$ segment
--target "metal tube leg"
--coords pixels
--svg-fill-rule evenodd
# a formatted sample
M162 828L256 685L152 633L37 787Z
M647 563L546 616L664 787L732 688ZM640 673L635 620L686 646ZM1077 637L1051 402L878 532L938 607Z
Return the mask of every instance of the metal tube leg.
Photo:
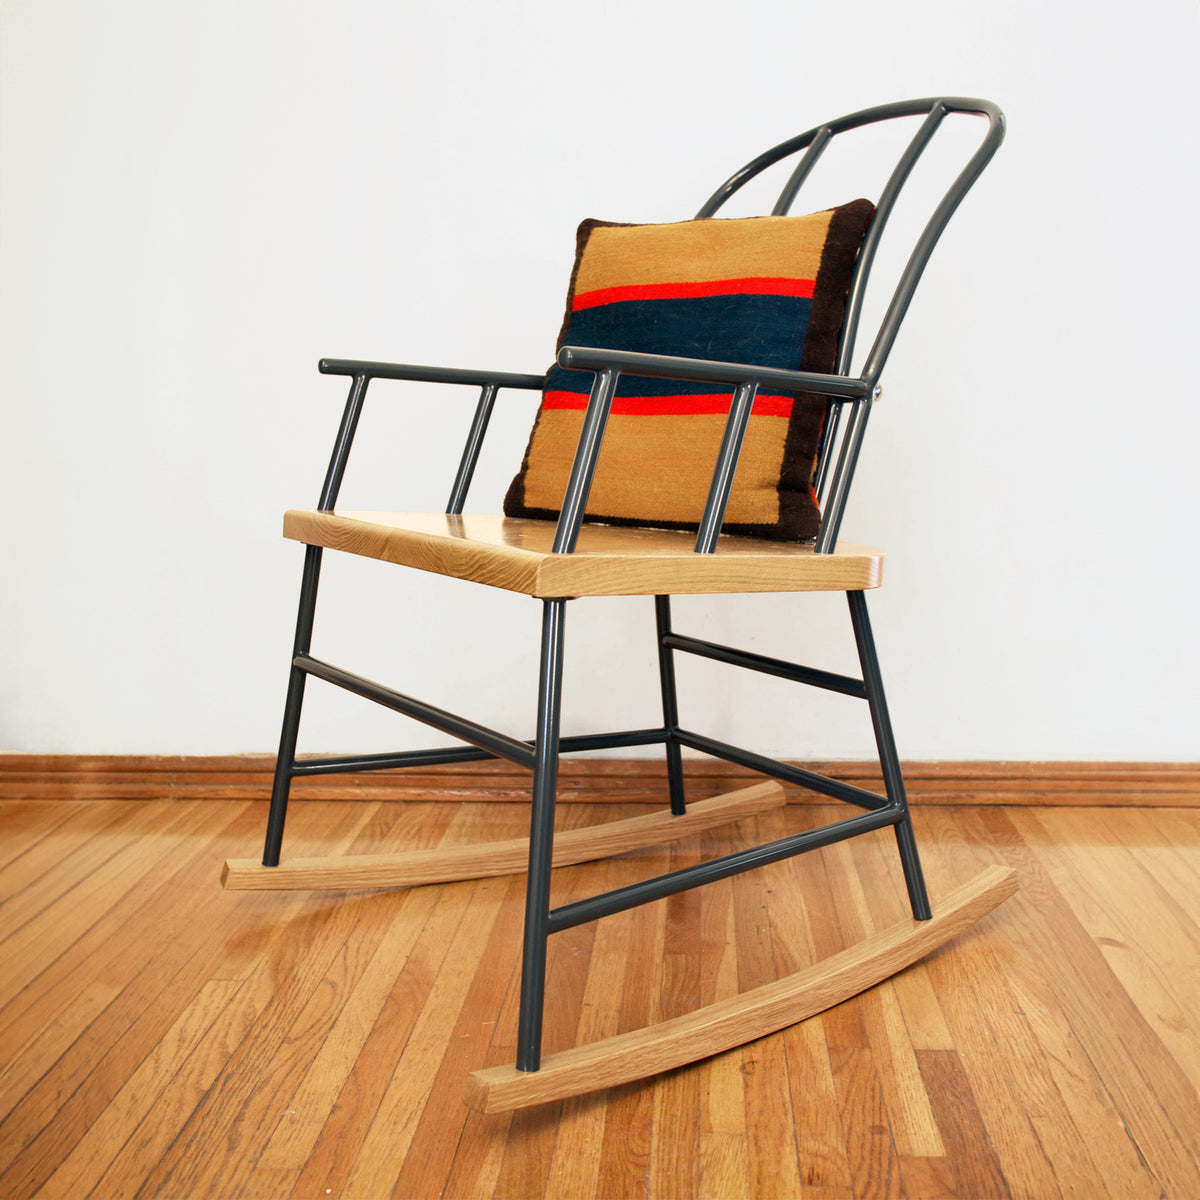
M529 854L516 1069L534 1072L540 1068L550 888L558 759L565 607L565 599L544 600Z
M681 747L673 735L679 724L673 652L663 644L664 638L671 632L670 597L665 595L655 596L656 622L663 716L664 723L668 736L665 746L671 813L678 816L686 813Z
M927 920L931 918L931 912L910 818L905 787L887 708L882 681L863 591L849 591L847 596L887 794L892 804L903 812L903 818L894 827L914 919Z
M278 866L279 862L306 679L306 673L292 665L274 777L262 865L269 867ZM321 563L322 548L307 545L298 610L293 656L309 653Z

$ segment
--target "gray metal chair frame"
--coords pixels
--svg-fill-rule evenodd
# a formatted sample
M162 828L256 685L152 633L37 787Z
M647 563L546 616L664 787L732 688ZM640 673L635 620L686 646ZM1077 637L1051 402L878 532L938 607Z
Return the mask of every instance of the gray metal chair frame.
M684 636L672 630L669 596L655 596L663 723L655 728L579 737L559 735L566 598L544 598L536 727L532 741L519 740L325 663L310 653L322 548L308 545L290 676L263 860L264 868L278 867L291 779L330 773L504 758L533 769L533 781L517 1071L536 1073L541 1065L542 1015L549 934L875 829L894 828L914 919L931 917L863 591L846 591L863 677L847 677ZM555 554L571 554L576 545L617 381L622 373L725 384L734 397L695 545L696 554L719 553L718 536L757 388L763 384L828 396L828 408L815 479L823 513L815 553L833 551L881 374L924 268L948 221L1003 139L1005 118L994 104L978 100L942 96L875 107L811 129L756 158L719 188L696 215L707 219L758 173L791 156L800 156L772 213L788 214L815 164L836 136L868 125L904 117L923 118L882 190L851 284L836 371L830 375L568 346L557 355L561 367L594 371L594 382L553 542ZM833 824L551 910L549 900L559 753L653 745L665 746L671 812L685 813L682 748L739 764L866 810ZM886 787L886 797L698 734L680 725L674 674L674 654L687 653L864 699L868 703ZM861 370L849 374L871 267L896 200L918 160L947 117L984 118L984 135L917 239ZM307 677L325 680L467 742L466 747L317 759L296 758L297 733ZM317 508L333 511L369 384L374 379L440 382L482 389L445 512L461 514L497 393L504 388L540 390L544 376L322 359L320 372L351 377L351 386Z

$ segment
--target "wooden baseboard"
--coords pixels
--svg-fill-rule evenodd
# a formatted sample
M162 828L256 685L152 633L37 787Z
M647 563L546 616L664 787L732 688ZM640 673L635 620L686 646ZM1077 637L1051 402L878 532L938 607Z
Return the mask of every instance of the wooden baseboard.
M1130 806L1200 807L1200 763L974 762L911 761L904 765L910 800L916 804ZM273 755L181 756L0 754L0 801L22 799L57 800L112 799L263 799L269 796ZM529 775L523 769L498 761L418 769L401 772L369 772L296 780L293 793L297 798L396 800L420 799L521 801L528 798ZM560 799L585 802L660 802L665 782L661 759L565 759L560 775ZM746 769L709 760L685 761L689 790L698 796L732 790L758 778ZM801 764L834 778L879 791L884 786L874 763L824 761ZM826 802L822 797L789 787L790 802Z

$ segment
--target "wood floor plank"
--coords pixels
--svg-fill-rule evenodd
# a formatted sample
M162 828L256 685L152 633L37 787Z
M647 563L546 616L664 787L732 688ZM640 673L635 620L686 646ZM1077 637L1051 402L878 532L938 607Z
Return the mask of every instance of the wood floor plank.
M451 936L455 954L444 954L396 1072L383 1096L346 1186L348 1192L367 1195L388 1195L395 1184L464 1001L476 965L490 937L496 914L493 900L507 891L507 881L501 878L448 886L447 891L466 893L459 897L460 922Z
M0 1121L4 1118L81 1037L92 1023L119 995L122 989L118 986L98 981L92 981L74 990L70 1002L57 1010L38 1030L35 1037L19 1047L15 1039L5 1047L5 1063L3 1069L3 1085L0 1089Z
M1059 1184L1060 1191L1133 1200L1150 1200L1162 1191L1145 1169L1138 1151L1088 1054L1077 1038L1069 1017L1055 1006L1052 989L1044 987L1034 971L1009 981L1013 995L1044 1055L1061 1101L1061 1112L1052 1105L1029 1109L1029 1122Z
M237 988L226 1006L188 1056L178 1064L178 1070L158 1102L132 1132L89 1194L107 1200L131 1200L136 1195L145 1194L144 1181L152 1177L211 1089L223 1080L227 1064L255 1027L258 1018L273 998L274 988L270 972L251 972L246 978L212 979L212 984Z
M909 1034L891 979L859 996L859 1008L877 1065L877 1072L892 1126L892 1138L898 1155L914 1157L942 1157L945 1152ZM862 941L902 915L897 906L887 910L879 903L891 888L880 887L882 872L864 878L864 859L873 869L883 862L885 846L871 844L860 854L848 843L830 849L835 873L840 879L843 928L853 942Z
M882 1200L905 1196L899 1159L891 1133L888 1110L869 1049L845 1047L831 1050L830 1054L842 1123L849 1132L847 1149L856 1200Z
M613 1035L620 1030L622 996L631 958L629 952L633 923L631 913L622 913L594 925L580 1010L572 1045ZM547 1172L546 1196L564 1198L598 1193L601 1157L594 1148L604 1146L609 1105L606 1099L584 1096L567 1100L561 1108L557 1133ZM609 889L631 881L629 861L606 864L603 887Z
M1042 863L1026 848L1010 815L992 809L982 813L989 835L1006 848L1008 858L1019 861L1023 876L1046 878L1046 894L1057 909L1054 938L1047 938L1044 925L1032 923L1025 945L1038 944L1044 956L1071 954L1076 972L1070 983L1071 1022L1087 1053L1106 1080L1113 1100L1142 1157L1158 1164L1160 1186L1169 1195L1200 1191L1200 1098L1145 1017L1114 976L1100 950L1088 936L1065 898L1054 888ZM1051 981L1066 985L1056 972ZM1060 990L1060 1005L1069 998Z
M274 991L232 1054L226 1069L227 1087L204 1098L182 1128L153 1176L155 1189L185 1195L227 1194L230 1174L244 1175L246 1165L204 1152L207 1143L243 1144L252 1159L257 1159L303 1077L321 1037L328 1031L345 1001L347 990L374 950L371 935L363 929L351 942L348 935L359 922L355 905L349 903L321 912L311 907L291 919L304 921L307 944L298 948L290 937L278 940L278 960L264 962L264 973L277 980Z
M403 1156L394 1166L399 1178L394 1188L399 1194L432 1195L438 1193L456 1147L459 1120L447 1116L449 1088L435 1082L429 1091L428 1101L418 1113L412 1140L424 1148L423 1154ZM468 1050L462 1015L445 1043L445 1051L437 1077L454 1076L456 1083L466 1068L463 1060ZM306 1105L313 1118L312 1141L321 1132L320 1117L328 1113L339 1092L334 1090L323 1103L314 1096ZM293 1171L286 1187L276 1187L272 1194L286 1195L292 1192L292 1185L301 1175L306 1160L300 1156L292 1163ZM485 888L470 901L477 914L479 905L488 905L493 898L493 888ZM348 1073L340 1070L335 1081L344 1090ZM376 958L386 961L387 956L382 948ZM392 977L396 968L404 963L393 963ZM318 1187L312 1194L320 1194L324 1190ZM475 914L468 912L468 921Z
M510 1113L487 1115L469 1111L462 1126L450 1174L439 1196L446 1198L491 1197L495 1195L514 1114Z
M744 1087L742 1081L743 1054L740 1047L710 1059L700 1086L700 1153L698 1165L698 1190L700 1197L749 1196L750 1176ZM740 991L733 881L726 880L705 889L701 896L701 1006L706 1006L736 996ZM723 831L712 843L716 854L731 853L730 831Z
M607 1095L604 1135L600 1144L599 1167L595 1195L627 1195L644 1193L651 1158L653 1099L653 1088L636 1084L612 1089Z
M785 1030L783 1038L788 1061L788 1084L791 1095L790 1108L796 1128L797 1162L801 1183L801 1195L819 1200L832 1200L854 1194L853 1174L847 1149L848 1135L842 1121L841 1105L825 1032L826 1014Z
M393 975L393 985L380 1015L330 1109L324 1111L325 1120L316 1141L292 1189L293 1196L339 1194L360 1187L364 1194L387 1195L403 1165L404 1156L385 1153L375 1156L365 1148L373 1137L380 1144L381 1130L398 1110L394 1091L409 1081L417 1091L427 1085L410 1070L423 1048L427 1055L444 1051L445 1041L423 1047L416 1041L423 1022L430 1024L430 999L464 918L464 898L473 892L474 884L428 890L423 897L414 897L422 907L413 917L422 927L400 973ZM363 1175L373 1169L378 1177L366 1184L350 1184L356 1172ZM419 1115L415 1096L408 1096Z
M787 1200L800 1194L797 1144L787 1076L786 1046L782 1039L769 1037L741 1047L741 1070L750 1194L765 1200ZM785 974L777 960L770 903L775 887L781 886L785 873L778 864L749 875L734 892L734 923L738 952L739 993L771 983ZM735 850L781 838L786 835L786 822L780 813L771 813L741 824L730 836Z
M328 1118L391 993L397 974L402 971L438 897L433 890L420 890L399 909L372 950L368 964L349 991L345 1003L319 1047L301 1083L288 1102L248 1181L250 1191L260 1186L259 1172L271 1172L272 1191L286 1195L309 1159ZM282 1180L292 1178L285 1190Z
M701 1068L691 1067L669 1072L657 1080L654 1088L649 1173L646 1190L650 1200L695 1200L699 1193L700 1095ZM666 899L661 984L658 997L660 1019L669 1019L695 1009L700 1003L702 965L701 954L700 917L703 893L691 890ZM692 839L672 847L670 869L682 870L701 862L701 841Z
M112 838L87 836L86 847L97 841L96 851L83 854L69 886L60 886L57 877L44 894L40 886L30 889L28 904L13 903L14 917L0 943L0 952L13 967L0 978L0 1007L7 1004L53 962L64 946L69 946L95 923L96 916L118 902L128 890L131 880L153 870L163 852L157 838L171 839L171 825L187 818L186 810L150 805L130 811L112 825L125 828L123 838L119 828ZM160 830L153 842L146 834L156 829Z
M1035 1063L1013 1063L1005 1056L981 1054L981 1045L997 1044L971 984L978 971L953 955L937 956L930 965L935 986L943 999L946 1015L986 1134L982 1141L997 1158L1007 1185L1015 1195L1042 1196L1054 1200L1061 1194L1054 1170L1038 1140L1029 1111L1028 1080L1021 1073Z
M596 1185L599 1194L624 1195L643 1189L651 1154L652 1089L639 1085L611 1089L607 1106ZM621 916L625 919L627 964L622 976L617 1027L618 1034L640 1028L654 1020L660 1008L665 948L665 904L658 903L631 910ZM669 847L665 847L611 862L607 878L613 888L664 872L669 866ZM729 834L724 829L721 841Z
M899 1159L891 1129L891 1119L871 1051L870 1035L860 996L822 1014L840 1123L847 1136L845 1147L854 1196L869 1199L903 1196ZM846 845L827 847L820 855L828 886L818 897L820 904L813 917L814 948L819 961L856 942L865 924L861 898L854 896L858 883Z
M541 1195L550 1171L562 1107L561 1102L534 1109L515 1112L507 1133L504 1152L493 1193L495 1200L534 1200Z
M496 1000L519 976L519 951L524 904L524 889L510 881L505 903L461 1012L437 1076L443 1087L434 1086L413 1140L430 1148L426 1155L410 1157L395 1186L395 1194L437 1194L453 1173L461 1143L443 1138L439 1131L462 1122L461 1084L471 1070L483 1065L491 1046ZM582 926L565 932L552 942L547 985L556 1002L546 1026L547 1037L569 1040L583 997L596 926ZM570 870L556 873L554 893L560 902L582 897L580 872ZM491 1164L496 1174L476 1181L495 1189L503 1163L502 1156ZM574 812L565 814L561 827L568 827L585 814ZM561 1115L555 1144L562 1140L567 1113Z
M255 817L245 804L213 806L193 805L195 824L176 827L181 838L188 838L191 844L171 845L169 840L158 844L158 858L141 877L126 875L126 891L104 909L92 912L92 923L78 937L73 926L54 927L44 944L38 947L38 959L23 973L29 982L0 1009L0 1042L9 1047L20 1047L36 1034L48 1017L70 1003L80 985L96 979L123 988L145 960L145 947L161 935L163 911L178 912L204 885L204 872L210 869L207 848L227 831L251 828ZM17 969L25 966L10 949L9 961Z
M197 830L208 828L215 817L220 825L220 815L203 805L162 803L143 805L115 805L118 819L85 834L74 821L69 829L56 831L54 838L78 842L60 865L40 875L24 896L9 902L4 909L14 918L5 926L5 938L30 934L30 924L42 929L48 921L62 935L77 926L62 924L61 913L76 910L96 914L108 912L109 902L140 879L147 863L169 858L172 851L190 852L195 844Z
M221 934L208 925L186 922L155 952L152 971L148 970L145 945L121 943L119 957L101 961L103 970L93 978L125 985L72 1045L19 1101L8 1118L21 1132L0 1142L0 1188L18 1189L44 1181L122 1085L129 1063L139 1063L175 1019L174 997L190 998L204 981L204 963L194 955ZM201 850L187 868L197 872L179 901L183 906L201 885L201 868L211 877L212 867ZM161 888L142 904L152 909L160 930L162 925ZM77 928L69 923L61 934L63 944L74 951ZM164 838L164 846L173 850L172 838ZM36 1012L26 1010L25 1018L36 1018ZM50 957L55 948L51 937Z
M948 1027L925 961L914 965L888 982L899 1006L904 1025L914 1051L921 1050L954 1050L953 1039Z
M999 1161L989 1141L985 1124L957 1054L951 1050L918 1051L920 1067L935 1114L940 1140L945 1142L946 1151L931 1158L955 1164L950 1168L954 1183L953 1195L987 1197L1003 1200L1010 1195ZM910 1196L924 1194L912 1186L915 1181L910 1178L906 1180Z
M119 851L125 851L147 831L163 832L164 819L181 815L181 809L135 805L112 802L93 814L81 809L76 819L57 829L0 876L0 899L4 920L2 939L6 941L19 933L27 923L104 866Z
M50 805L28 800L5 800L0 803L0 823L6 831L6 837L0 845L0 871L7 873L8 867L36 849L41 841L64 823L74 818L80 810L88 807L69 804Z
M742 1084L745 1098L747 1155L750 1175L750 1194L763 1200L790 1200L802 1192L800 1164L801 1158L788 1078L787 1045L783 1039L771 1036L742 1049Z
M1168 871L1173 885L1178 883L1184 894L1195 897L1200 888L1200 816L1189 810L1166 809L1159 813L1149 813L1134 809L1128 811L1128 817L1141 836L1132 846L1136 856L1147 850L1153 855L1160 869Z
M995 1043L1006 1047L1015 1091L1036 1135L1043 1155L1061 1190L1068 1195L1071 1189L1064 1185L1066 1180L1095 1189L1094 1195L1104 1195L1104 1184L1087 1139L1079 1128L1078 1109L1074 1112L1063 1096L1063 1078L1051 1061L1045 1041L1036 1034L1034 1023L1028 1019L1029 1007L1020 1000L1012 982L1014 973L1006 968L1010 958L999 959L985 938L972 947L971 965L973 978L994 981L990 986L973 986L973 996L979 1019ZM987 1161L986 1150L981 1146L976 1158ZM966 1084L969 1088L972 1071L968 1072ZM1030 1168L1040 1172L1040 1165Z
M67 857L85 844L90 834L118 820L129 807L117 802L92 806L71 804L53 805L26 802L8 802L0 806L0 816L8 835L0 846L0 905L27 889L34 881L41 880Z
M61 1164L40 1188L37 1194L45 1200L66 1200L91 1193L123 1146L126 1130L138 1127L158 1104L177 1074L179 1060L187 1059L242 985L235 981L215 980L205 985L114 1097Z
M1042 860L1061 893L1069 895L1072 909L1139 1010L1153 1016L1155 1031L1194 1090L1200 1088L1200 1023L1195 1002L1200 995L1200 928L1194 915L1188 916L1174 906L1161 884L1114 836L1090 847L1088 854L1064 853L1051 844L1042 852ZM1078 821L1067 818L1046 831L1048 839L1079 837ZM1114 903L1112 880L1122 878L1120 898ZM1091 822L1092 832L1102 834L1103 824ZM1024 834L1027 822L1014 821Z
M1118 1098L1108 1094L1095 1053L1108 1058L1122 1035L1120 988L1113 989L1111 972L1036 856L1013 829L1009 814L988 810L962 819L960 827L979 849L980 858L1003 854L1021 873L1022 890L1012 903L1014 918L989 938L965 939L958 955L929 962L939 991L954 1010L950 1025L961 1045L972 1043L972 1030L987 1030L989 1042L1002 1037L979 1008L999 1004L1007 988L1015 996L1011 1008L1021 1013L1052 1076L1067 1122L1051 1106L1054 1097L1032 1055L1020 1060L1020 1070L1009 1069L993 1055L976 1051L963 1059L1011 1190L1032 1195L1055 1194L1083 1145L1112 1197L1152 1196L1162 1188L1137 1165L1143 1151ZM1139 1116L1135 1125L1149 1129L1169 1162L1179 1156L1177 1150L1166 1151L1152 1087L1129 1089ZM1062 1135L1049 1145L1037 1137L1037 1123L1056 1123ZM1043 1026L1047 1013L1060 1022L1057 1038ZM1125 1076L1141 1074L1141 1066L1128 1060ZM1049 1161L1048 1151L1066 1152L1063 1161ZM960 986L950 986L948 972L958 975Z
M96 1118L94 1114L114 1093L120 1058L148 1040L210 980L244 982L222 1018L187 1061L171 1093L171 1103L156 1108L124 1151L138 1154L140 1162L153 1162L151 1177L171 1170L165 1161L173 1155L186 1157L188 1140L184 1134L202 1102L213 1103L209 1094L214 1054L224 1078L265 1010L277 1000L279 972L289 973L296 957L287 935L290 920L305 910L304 899L228 905L215 883L220 858L205 856L203 885L192 885L191 895L208 899L207 921L199 920L188 927L204 932L132 1026L110 1050L61 1116L75 1108L75 1119L88 1127ZM351 840L364 814L348 813L341 820L344 836Z
M1030 1107L1037 1109L1044 1100L1048 1076L1036 1053L1013 1058L986 1052L1001 1037L987 1022L988 1005L1005 1005L1007 981L1021 966L1020 914L1040 907L1046 897L1022 876L1022 890L999 912L959 939L951 952L934 954L925 963L986 1131L987 1143L998 1158L1006 1181L1013 1194L1053 1198L1061 1194L1052 1164L1047 1161L1030 1118ZM931 874L974 869L1001 859L995 849L978 835L982 832L951 810L939 810L928 823L938 830L925 857ZM993 932L1007 953L989 958L987 930L999 927L1013 936L1009 940ZM1045 970L1045 962L1038 961L1032 969ZM1007 1000L1010 1010L1020 1006Z
M418 1022L449 947L462 921L462 893L471 884L453 888L424 889L424 902L435 901L432 909L424 921L418 938L395 981L383 1009L326 1118L318 1138L290 1195L297 1197L317 1197L348 1192L350 1178L369 1155L364 1146L396 1075L407 1069L405 1055L409 1051ZM395 1176L403 1169L404 1160L393 1158L389 1161ZM511 900L514 884L509 880L508 893Z
M649 1170L646 1186L647 1200L694 1200L699 1194L698 1166L700 1141L699 1102L700 1081L704 1073L701 1067L689 1067L668 1073L657 1080L654 1089L654 1109L652 1119Z

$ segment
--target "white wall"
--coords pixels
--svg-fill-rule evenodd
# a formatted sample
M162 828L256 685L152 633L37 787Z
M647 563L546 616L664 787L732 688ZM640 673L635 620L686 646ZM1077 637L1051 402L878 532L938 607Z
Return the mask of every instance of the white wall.
M1197 387L1187 371L1196 315L1195 144L1190 88L1200 42L1192 0L1149 0L1141 6L1034 0L988 6L938 0L813 5L779 0L447 3L288 0L7 0L3 8L2 539L0 751L215 753L268 750L276 741L302 551L277 535L282 508L314 503L343 397L342 383L315 374L320 354L541 371L551 358L578 219L663 220L689 215L716 182L754 153L826 117L890 99L941 92L993 97L1009 112L1010 137L941 246L888 373L845 535L888 548L888 583L872 602L902 753L913 758L1197 759ZM527 600L357 562L329 564L316 652L527 736L538 606ZM464 400L376 384L343 498L348 507L439 507L467 414ZM687 666L688 722L709 729L726 717L757 746L796 757L867 757L872 745L856 703L732 685L722 671ZM579 730L655 720L652 702L625 709L618 692L631 678L653 682L648 602L617 600L574 605L568 628L570 725ZM851 640L838 600L821 597L796 605L775 597L681 602L679 624L770 651L848 668ZM313 684L307 749L425 745L429 732ZM510 401L469 507L493 509L518 458L531 409Z

